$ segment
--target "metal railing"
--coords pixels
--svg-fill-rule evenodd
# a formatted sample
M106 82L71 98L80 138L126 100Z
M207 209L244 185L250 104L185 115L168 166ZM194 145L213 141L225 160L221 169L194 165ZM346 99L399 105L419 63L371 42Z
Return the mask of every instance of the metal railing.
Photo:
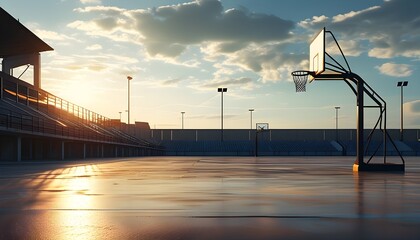
M4 73L0 72L2 95L1 97L8 98L20 103L25 104L34 108L48 113L52 113L56 112L60 114L64 114L72 116L83 122L91 122L102 125L110 125L110 119L102 115L65 100L41 89L36 89L29 84Z
M25 82L4 73L0 71L0 88L2 103L8 107L0 107L0 126L9 129L20 130L34 133L49 134L64 137L116 143L134 145L148 147L152 148L157 147L152 144L124 133L112 127L110 119L97 113L72 103L45 91L41 89L37 89Z

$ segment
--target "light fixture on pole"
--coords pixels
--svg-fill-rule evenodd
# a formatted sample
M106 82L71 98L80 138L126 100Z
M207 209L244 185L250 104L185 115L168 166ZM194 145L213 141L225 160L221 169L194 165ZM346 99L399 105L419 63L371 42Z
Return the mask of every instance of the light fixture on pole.
M218 88L218 92L221 92L221 141L223 141L223 93L226 92L227 92L227 88Z
M131 76L127 76L128 84L128 111L127 109L128 117L128 126L130 123L130 80L132 80L132 77Z
M341 108L338 106L335 107L336 111L336 141L338 141L338 110Z
M182 129L184 129L184 116L185 112L183 111L181 112L182 116Z
M250 129L252 130L253 129L252 120L253 113L254 109L249 109L250 115Z
M408 85L408 81L400 81L398 82L397 83L397 87L400 87L401 89L401 100L400 98L401 104L400 108L401 114L400 114L401 119L400 122L401 120L400 135L400 140L403 141L403 87L407 86Z

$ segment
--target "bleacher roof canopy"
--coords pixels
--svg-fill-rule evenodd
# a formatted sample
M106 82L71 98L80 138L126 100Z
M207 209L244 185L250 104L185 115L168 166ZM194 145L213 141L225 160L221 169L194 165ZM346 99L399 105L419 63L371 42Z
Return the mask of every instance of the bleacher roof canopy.
M53 48L39 38L16 19L0 7L0 58L11 56L34 53L53 50Z

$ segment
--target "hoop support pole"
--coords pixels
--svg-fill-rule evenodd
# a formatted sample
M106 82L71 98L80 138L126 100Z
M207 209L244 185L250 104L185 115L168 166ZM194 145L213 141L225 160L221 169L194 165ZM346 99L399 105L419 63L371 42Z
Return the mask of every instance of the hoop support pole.
M357 82L357 144L356 151L357 155L356 160L357 164L360 166L364 164L364 81L358 77Z

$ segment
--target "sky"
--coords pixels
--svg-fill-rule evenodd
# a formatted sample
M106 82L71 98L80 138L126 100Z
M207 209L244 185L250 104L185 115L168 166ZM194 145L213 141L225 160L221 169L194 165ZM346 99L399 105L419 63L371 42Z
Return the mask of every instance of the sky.
M395 87L398 81L409 81L408 86L404 88L404 128L420 128L420 85L419 81L420 39L420 2L416 0L363 0L347 1L325 0L309 1L305 0L137 0L0 0L0 6L51 46L55 51L42 52L42 88L62 98L110 118L117 119L127 122L127 105L128 85L127 76L131 76L131 123L138 121L149 122L151 128L180 129L182 122L182 112L184 112L184 127L188 129L219 129L221 124L221 94L217 92L217 87L225 87L229 90L224 94L224 129L242 129L255 128L255 123L268 123L271 129L336 128L336 106L340 107L338 112L339 128L356 128L356 98L344 81L315 81L308 84L306 93L296 93L290 73L295 70L308 70L309 44L314 35L324 27L336 37L353 71L362 77L387 103L387 118L388 128L400 128L400 88ZM365 124L367 129L377 120L378 110L366 109ZM327 51L338 58L334 42L327 38ZM32 83L31 71L27 71L21 78ZM20 75L21 68L14 71L14 75ZM252 123L249 109L254 109Z

